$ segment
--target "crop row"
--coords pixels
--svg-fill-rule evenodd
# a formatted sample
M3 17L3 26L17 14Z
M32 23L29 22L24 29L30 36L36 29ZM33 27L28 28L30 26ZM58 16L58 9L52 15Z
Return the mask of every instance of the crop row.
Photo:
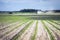
M0 40L60 40L60 24L58 22L60 21L54 20L21 20L23 21L19 21L16 23L15 21L15 25L13 22L13 24L6 27L0 29Z

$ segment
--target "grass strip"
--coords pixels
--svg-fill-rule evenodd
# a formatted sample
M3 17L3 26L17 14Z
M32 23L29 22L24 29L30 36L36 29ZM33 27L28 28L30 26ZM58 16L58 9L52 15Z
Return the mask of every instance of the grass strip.
M2 23L3 22L14 21L14 22L19 20L23 20L26 19L27 21L28 17L21 16L15 15L0 15L0 22Z
M11 40L17 40L18 38L19 36L20 38L22 34L28 29L30 25L33 21L32 21L26 25L19 33L14 36Z
M51 32L45 24L44 21L41 21L44 27L47 31L50 37L50 40L55 40L54 37Z

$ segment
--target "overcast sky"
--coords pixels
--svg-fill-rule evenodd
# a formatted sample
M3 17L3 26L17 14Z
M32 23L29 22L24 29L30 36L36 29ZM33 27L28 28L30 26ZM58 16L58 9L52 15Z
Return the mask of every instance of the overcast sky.
M0 11L17 11L23 9L36 9L47 10L60 9L60 0L0 0Z

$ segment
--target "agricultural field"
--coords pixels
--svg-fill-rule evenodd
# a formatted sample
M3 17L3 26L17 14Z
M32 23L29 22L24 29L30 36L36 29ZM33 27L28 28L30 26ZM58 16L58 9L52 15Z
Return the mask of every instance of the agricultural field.
M52 19L49 15L49 18L47 15L47 17L43 15L45 17L40 16L36 15L38 16L34 15L36 16L32 15L34 16L29 15L31 16L27 15L29 16L25 15L26 16L22 15L23 16L19 15L0 15L0 40L60 40L60 20L57 16L56 19L54 19L56 18L52 16ZM45 20L45 18L46 18L46 19Z

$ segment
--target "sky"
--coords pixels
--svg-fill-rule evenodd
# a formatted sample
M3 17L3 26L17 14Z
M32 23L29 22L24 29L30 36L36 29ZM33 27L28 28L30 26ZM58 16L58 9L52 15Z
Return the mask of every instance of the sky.
M48 10L55 10L53 9L57 10L55 9L59 10L60 8L60 0L0 0L0 11L18 11L22 9L35 9Z

